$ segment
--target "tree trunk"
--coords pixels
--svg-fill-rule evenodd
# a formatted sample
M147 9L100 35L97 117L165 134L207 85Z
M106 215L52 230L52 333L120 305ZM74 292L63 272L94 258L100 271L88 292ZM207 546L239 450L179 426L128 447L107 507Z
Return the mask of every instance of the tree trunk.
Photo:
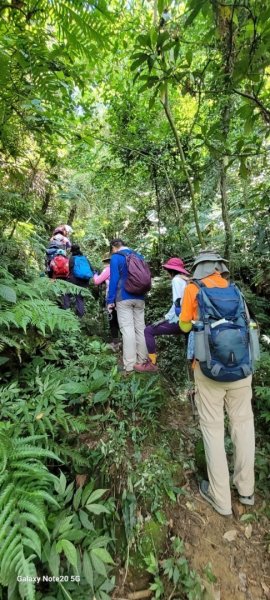
M154 186L156 199L156 206L158 222L158 256L159 266L161 263L161 255L162 251L161 244L160 221L160 198L158 185L157 176L158 175L157 171L157 167L155 163L153 163L152 166L152 178Z
M72 226L74 219L76 215L77 209L77 204L71 207L68 217L67 222L68 225Z
M228 207L227 186L227 180L226 169L223 157L220 162L220 189L221 197L222 217L224 225L225 231L225 239L224 256L230 261L231 257L231 253L233 241L232 231L231 226Z
M41 210L42 214L46 214L49 207L50 202L51 198L51 193L50 191L46 191L44 199L42 205Z
M202 234L199 223L198 213L196 203L195 193L192 181L190 177L184 151L181 142L174 120L173 116L170 109L168 94L168 88L166 84L166 88L164 96L161 100L167 118L176 141L177 147L182 165L186 178L190 194L193 214L197 234L199 242L202 248L206 247L205 246Z
M220 49L222 54L224 67L223 72L224 90L224 94L221 98L220 114L221 128L224 138L224 145L226 149L229 134L232 109L232 97L231 90L235 56L234 32L233 27L234 5L228 6L219 5L217 2L214 2L214 8L216 15L217 24L220 40ZM225 237L224 252L225 256L229 261L232 269L231 261L233 246L233 234L231 226L229 211L229 206L227 192L227 172L224 155L219 159L220 175L220 184L221 202L222 216L225 232Z
M181 217L181 214L177 199L172 185L168 175L167 170L163 167L166 179L168 183L172 199L173 199L175 205L177 217L178 217L179 228L182 233L183 231L183 234L193 255L195 255L195 250L190 238L190 236L186 234L185 226Z
M8 235L8 239L12 239L13 236L16 230L17 222L17 220L15 220L13 224L12 229L9 236Z

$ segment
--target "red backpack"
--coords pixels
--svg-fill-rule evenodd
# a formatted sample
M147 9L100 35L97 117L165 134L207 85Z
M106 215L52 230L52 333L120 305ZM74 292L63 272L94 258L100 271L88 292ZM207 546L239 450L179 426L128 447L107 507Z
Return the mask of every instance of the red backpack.
M57 255L50 263L50 269L52 270L53 274L53 279L60 278L67 278L69 275L69 259L65 256L61 255Z

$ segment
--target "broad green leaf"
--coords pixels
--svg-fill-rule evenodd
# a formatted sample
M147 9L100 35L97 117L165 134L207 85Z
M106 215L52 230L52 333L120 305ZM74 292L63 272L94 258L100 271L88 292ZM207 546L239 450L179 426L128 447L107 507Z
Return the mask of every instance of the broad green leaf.
M109 392L111 391L107 389L105 390L101 390L96 393L95 394L93 397L93 402L94 404L98 403L102 403L108 400L109 397L111 392Z
M83 573L92 590L93 590L93 570L92 565L88 552L85 550L83 554Z
M82 495L83 488L81 487L79 487L74 496L73 501L73 505L75 510L77 511L80 504L81 499Z
M101 504L89 504L87 503L85 507L90 512L94 514L99 515L103 513L110 514L110 512L106 507Z
M88 530L93 531L94 527L93 525L89 520L87 513L86 513L82 510L80 510L79 513L80 520L83 527Z
M50 552L48 562L50 571L54 577L59 575L60 559L59 553L57 550L56 546L56 542L53 542Z
M108 489L96 489L98 490L94 490L90 495L87 501L87 503L91 503L94 502L103 496Z
M70 541L65 539L61 539L56 545L56 550L59 552L63 551L69 563L72 564L77 570L77 554L75 546Z
M158 12L160 16L161 16L164 10L165 6L167 6L167 4L166 0L158 0L158 5L157 3L158 8Z
M109 564L114 564L114 562L108 551L104 548L96 548L92 550L93 553L101 559L104 563Z
M147 61L148 57L148 55L144 55L145 57L136 59L131 65L130 69L133 71L137 70L141 65Z
M96 572L104 577L108 576L107 575L106 568L104 562L95 554L95 550L91 550L90 553L91 560L93 568Z

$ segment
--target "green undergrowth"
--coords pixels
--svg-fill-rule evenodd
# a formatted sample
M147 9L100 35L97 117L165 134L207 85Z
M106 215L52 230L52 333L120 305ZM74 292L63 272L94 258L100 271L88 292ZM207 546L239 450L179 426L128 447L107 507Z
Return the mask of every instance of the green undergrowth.
M86 291L88 314L80 323L70 310L62 311L58 302L62 292L76 290L62 282L53 283L45 279L18 280L3 270L0 291L2 307L0 326L1 343L0 354L3 366L0 385L1 427L1 445L0 502L3 508L0 518L4 525L0 534L0 551L5 557L0 568L0 580L3 598L7 592L10 599L63 600L67 598L81 599L90 594L98 600L108 600L115 583L116 564L127 564L135 567L139 556L140 569L146 571L145 559L153 549L151 539L155 538L155 550L161 553L167 531L162 509L165 501L174 501L181 490L182 477L181 454L175 456L167 436L160 433L161 415L168 397L167 386L159 378L136 375L126 379L117 371L117 359L100 337L92 336L91 323L98 317L99 306Z
M183 402L186 383L184 352L180 339L159 342L161 376L135 374L123 379L117 368L117 359L93 327L101 309L90 293L86 291L87 315L80 323L71 311L62 311L58 301L68 284L40 279L16 280L2 269L0 334L1 338L0 357L3 366L0 383L1 428L0 433L0 524L0 555L2 559L0 570L1 597L13 600L81 600L88 596L101 600L109 600L116 581L115 577L121 566L136 583L138 576L146 574L156 598L163 598L175 588L183 598L201 598L201 584L185 559L183 545L171 542L164 508L183 493L184 469L195 469L191 446L188 452L180 424L172 429L167 412L175 402ZM268 421L267 402L267 384L270 372L268 357L263 354L262 368L255 377L256 406L255 411L261 437ZM262 444L257 455L259 485L263 490L267 476L267 444ZM148 321L157 315L160 292L167 283L161 279L160 287L154 288L148 304ZM193 426L194 440L199 438L197 428ZM194 458L202 454L202 446ZM105 338L108 333L100 328ZM26 573L27 581L20 580Z

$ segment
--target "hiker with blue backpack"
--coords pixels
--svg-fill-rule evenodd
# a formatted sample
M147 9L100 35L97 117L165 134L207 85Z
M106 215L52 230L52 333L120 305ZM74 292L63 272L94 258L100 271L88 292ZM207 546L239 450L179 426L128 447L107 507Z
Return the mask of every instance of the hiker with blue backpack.
M118 238L111 241L110 246L111 255L110 268L110 278L109 289L107 299L107 305L109 312L116 307L117 313L118 321L123 341L123 356L124 374L132 373L136 364L142 364L147 358L147 350L144 337L145 321L144 317L145 303L145 293L151 289L151 275L149 267L141 255L127 247L121 239Z
M224 444L224 405L229 418L231 438L234 446L234 469L233 482L238 492L241 504L253 506L254 502L254 467L255 441L253 413L251 404L252 394L252 373L259 356L259 348L257 324L251 320L245 301L240 291L234 283L229 283L227 261L214 251L203 251L196 258L193 265L193 278L186 287L182 303L180 318L180 328L185 332L193 331L194 341L194 376L196 388L195 398L199 416L205 451L209 481L201 481L199 490L202 497L221 515L229 516L232 512L229 471Z
M89 261L86 256L83 255L78 244L73 244L71 247L71 255L69 259L69 274L67 280L68 281L82 288L88 288L90 279L93 277L93 270ZM65 293L63 297L63 308L66 309L70 308L73 298L75 301L76 313L81 319L85 313L84 298L80 292L77 294Z

